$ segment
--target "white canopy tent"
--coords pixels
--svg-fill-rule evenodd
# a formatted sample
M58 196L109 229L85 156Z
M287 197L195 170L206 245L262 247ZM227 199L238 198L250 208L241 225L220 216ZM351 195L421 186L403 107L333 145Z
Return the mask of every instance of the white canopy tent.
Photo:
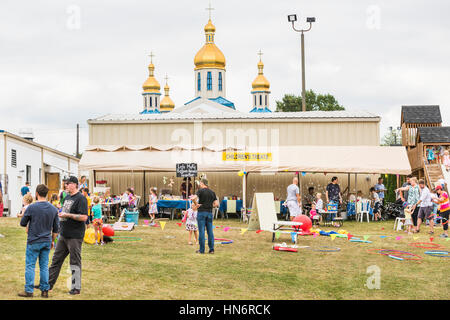
M249 172L292 171L342 173L378 173L406 175L412 173L405 147L362 146L312 146L278 147L251 149L208 147L162 146L88 146L83 154L80 164L80 170L113 171L175 171L176 163L197 163L199 171L218 172L226 172L243 170Z
M197 163L198 171L209 172L230 172L245 171L243 178L244 209L245 207L246 180L248 172L280 172L284 171L299 172L313 172L369 174L391 174L406 175L412 173L405 147L362 146L307 146L258 148L253 150L234 148L226 148L215 146L202 147L190 146L161 146L130 145L126 146L91 146L87 147L80 161L80 169L97 171L130 171L171 172L176 171L176 163Z

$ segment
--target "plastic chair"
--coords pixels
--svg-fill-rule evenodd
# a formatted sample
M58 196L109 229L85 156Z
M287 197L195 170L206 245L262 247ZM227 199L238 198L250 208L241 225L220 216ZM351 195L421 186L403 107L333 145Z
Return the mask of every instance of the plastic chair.
M405 222L406 219L405 218L397 217L394 223L394 231L400 231L398 230L399 228L401 222L403 224L400 226L403 226Z
M356 216L356 220L360 222L363 222L364 216L365 214L367 217L367 221L369 224L370 218L370 200L366 199L362 199L362 200L358 202L356 207L357 209Z

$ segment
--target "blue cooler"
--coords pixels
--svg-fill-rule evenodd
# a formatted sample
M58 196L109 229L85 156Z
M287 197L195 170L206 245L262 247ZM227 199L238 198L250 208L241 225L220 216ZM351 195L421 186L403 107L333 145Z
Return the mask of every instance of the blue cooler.
M125 213L125 222L131 223L130 222L136 223L134 224L137 225L138 225L139 213L138 211L134 212L135 211L128 211L128 209Z

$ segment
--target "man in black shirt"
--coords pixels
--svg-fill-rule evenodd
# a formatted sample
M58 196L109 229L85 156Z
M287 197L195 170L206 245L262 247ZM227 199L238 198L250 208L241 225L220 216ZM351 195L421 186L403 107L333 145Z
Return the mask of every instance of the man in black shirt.
M72 286L70 292L71 295L80 294L81 288L81 252L82 244L85 232L85 222L88 217L88 211L87 200L78 190L78 179L72 175L66 182L69 193L66 197L62 208L62 212L59 214L61 231L52 260L52 263L49 270L49 280L50 288L52 288L57 280L62 266L67 255L70 254L70 266L72 273Z
M198 210L197 218L199 234L199 242L200 248L196 252L204 255L205 249L205 226L208 234L208 241L209 253L212 254L214 253L214 240L213 227L212 223L213 219L212 211L213 207L218 207L219 205L217 198L214 192L208 188L208 180L205 178L203 178L200 183L198 193L197 191L198 202L200 206Z

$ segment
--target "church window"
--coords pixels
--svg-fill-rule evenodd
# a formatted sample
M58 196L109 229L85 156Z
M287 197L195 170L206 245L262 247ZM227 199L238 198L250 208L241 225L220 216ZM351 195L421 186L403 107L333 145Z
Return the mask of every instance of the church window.
M222 91L223 87L222 80L222 74L220 71L219 74L218 81L219 91Z
M266 94L265 99L265 104L267 107L268 103L268 98Z
M197 90L200 91L201 91L201 76L200 72L198 72L197 83Z
M153 97L149 96L149 106L152 107L152 98Z
M261 107L262 105L262 95L258 96L260 97L259 101L260 99L259 103Z
M207 75L207 90L210 91L212 90L212 76L211 72L208 72Z
M254 99L254 105L256 108L257 104L257 99L255 94Z

